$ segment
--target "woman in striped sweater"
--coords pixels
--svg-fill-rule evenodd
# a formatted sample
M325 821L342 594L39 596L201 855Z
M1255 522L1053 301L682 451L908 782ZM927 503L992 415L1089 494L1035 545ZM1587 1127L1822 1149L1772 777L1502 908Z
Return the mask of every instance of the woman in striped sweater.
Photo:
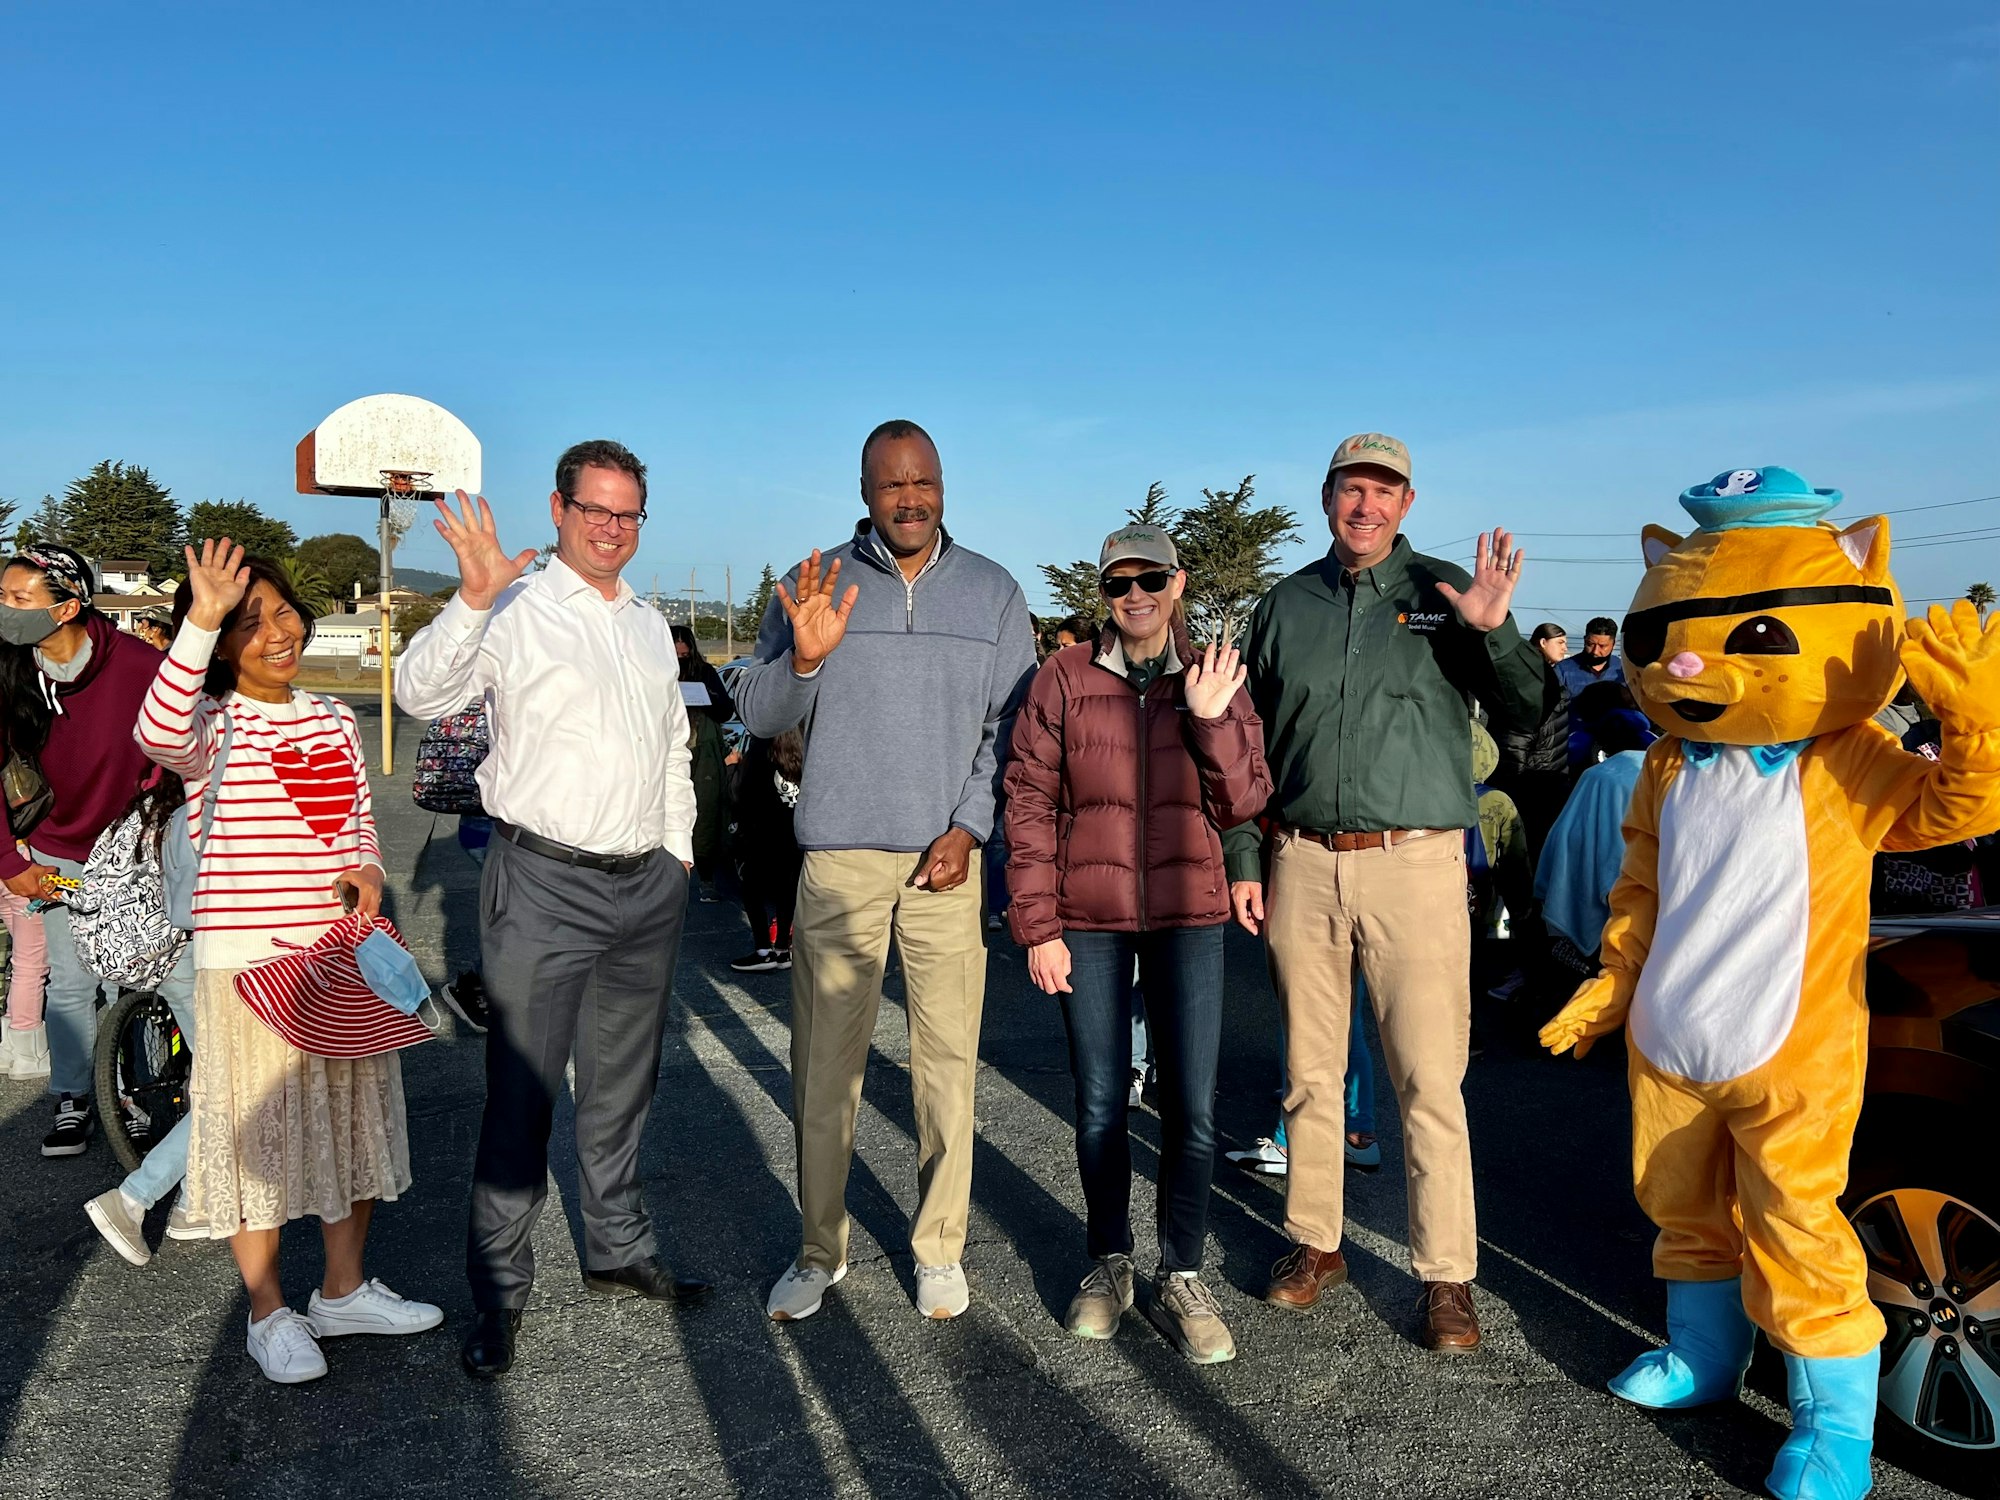
M314 942L344 916L343 894L369 916L380 911L383 875L355 715L345 704L292 689L312 621L282 573L224 540L186 549L188 576L175 597L175 641L144 703L135 733L148 756L184 778L200 856L194 899L197 1033L186 1193L192 1214L229 1240L251 1300L247 1348L268 1377L283 1384L315 1379L327 1370L316 1340L348 1333L419 1333L442 1322L439 1308L405 1300L362 1273L362 1251L374 1202L395 1199L412 1181L400 1070L395 1052L351 1061L320 1058L289 1047L238 999L232 983L241 970ZM278 1275L279 1231L288 1221L310 1214L321 1219L326 1275L303 1317L287 1305ZM218 778L212 831L201 828L211 781Z

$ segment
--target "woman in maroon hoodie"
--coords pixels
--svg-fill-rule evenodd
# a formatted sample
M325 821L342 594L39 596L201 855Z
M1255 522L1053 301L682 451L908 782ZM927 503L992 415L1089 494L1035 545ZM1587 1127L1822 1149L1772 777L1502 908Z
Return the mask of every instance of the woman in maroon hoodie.
M141 702L164 656L90 606L94 580L88 565L73 549L51 544L18 552L0 567L0 638L14 653L5 677L11 693L27 700L7 703L8 737L36 759L54 797L52 810L29 834L24 854L0 801L0 879L13 894L31 900L55 895L50 876L77 877L100 833L124 815L152 768L131 738ZM44 1005L55 1121L41 1148L43 1156L68 1157L85 1152L91 1127L92 1061L98 981L77 959L65 911L57 904L44 917L49 966ZM179 1014L183 1000L178 988L167 996Z
M1134 1299L1127 1110L1130 1054L1127 996L1136 955L1158 1069L1163 1133L1158 1195L1160 1267L1147 1313L1189 1360L1209 1364L1234 1358L1234 1344L1211 1293L1199 1280L1215 1144L1213 1105L1221 1028L1224 925L1231 913L1219 831L1259 815L1273 790L1259 720L1241 686L1246 675L1233 648L1193 653L1178 604L1186 583L1171 537L1137 523L1112 534L1100 553L1102 590L1112 616L1095 638L1057 651L1033 681L1014 728L1005 779L1010 921L1037 987L1062 999L1077 1095L1077 1149L1088 1213L1087 1251L1095 1263L1069 1308L1065 1327L1079 1338L1109 1338Z

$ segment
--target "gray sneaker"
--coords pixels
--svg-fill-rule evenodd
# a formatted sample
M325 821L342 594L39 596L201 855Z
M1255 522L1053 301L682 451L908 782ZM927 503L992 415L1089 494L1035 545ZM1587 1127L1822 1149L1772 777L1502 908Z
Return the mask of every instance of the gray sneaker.
M916 1306L921 1315L934 1320L948 1320L965 1312L969 1305L969 1288L960 1263L955 1262L940 1266L916 1265Z
M1071 1301L1064 1323L1066 1330L1078 1339L1103 1340L1112 1337L1124 1312L1133 1306L1135 1273L1131 1258L1120 1253L1100 1258Z
M1233 1361L1236 1353L1233 1338L1223 1321L1213 1294L1196 1276L1162 1271L1157 1278L1146 1313L1189 1362L1204 1365Z
M144 1208L114 1187L84 1204L85 1213L103 1237L122 1258L134 1266L145 1266L151 1258L151 1251L144 1238L142 1224Z
M815 1268L806 1268L795 1262L774 1285L767 1302L767 1315L774 1321L800 1321L820 1311L826 1291L845 1277L848 1267L844 1262L831 1273Z

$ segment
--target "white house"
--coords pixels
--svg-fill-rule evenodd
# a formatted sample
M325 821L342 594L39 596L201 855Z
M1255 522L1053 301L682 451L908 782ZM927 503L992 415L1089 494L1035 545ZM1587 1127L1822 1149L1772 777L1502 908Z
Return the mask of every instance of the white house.
M99 590L109 594L147 593L151 588L151 580L147 566L143 561L114 559L93 563L99 575Z
M364 609L351 613L337 613L319 617L313 624L313 637L307 651L307 659L324 658L336 663L343 662L378 665L381 633L379 610Z

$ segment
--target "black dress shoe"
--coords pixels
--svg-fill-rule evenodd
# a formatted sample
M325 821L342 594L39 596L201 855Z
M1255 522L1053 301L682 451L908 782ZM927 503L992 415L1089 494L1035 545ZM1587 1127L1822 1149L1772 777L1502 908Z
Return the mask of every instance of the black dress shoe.
M626 1266L612 1269L586 1271L585 1284L590 1291L608 1295L634 1295L686 1305L697 1303L706 1297L711 1288L705 1281L676 1279L653 1258Z
M521 1321L521 1312L516 1308L479 1311L462 1347L462 1362L469 1375L480 1378L488 1378L507 1373L514 1363L516 1334Z

